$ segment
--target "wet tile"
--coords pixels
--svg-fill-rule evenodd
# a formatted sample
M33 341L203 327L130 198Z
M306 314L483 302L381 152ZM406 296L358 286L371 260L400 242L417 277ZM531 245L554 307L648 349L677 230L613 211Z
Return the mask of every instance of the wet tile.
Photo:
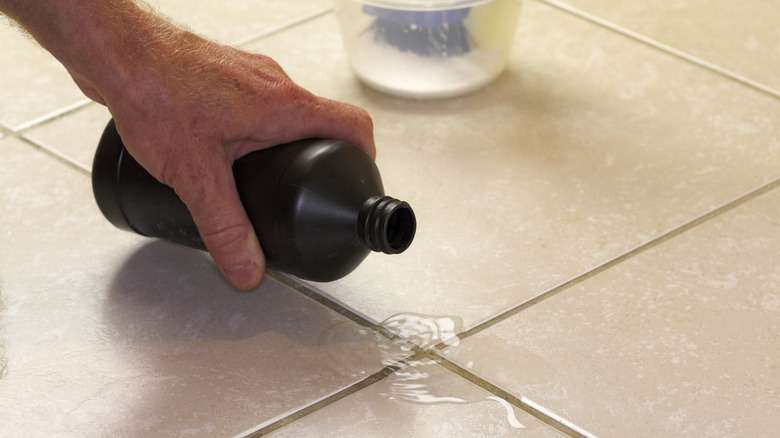
M37 435L108 436L191 435L232 435L297 409L381 370L387 361L407 356L406 352L356 324L270 279L251 293L242 294L229 289L205 254L149 240L113 229L101 216L93 202L88 176L12 137L0 141L3 171L0 175L0 237L3 243L0 247L0 436Z
M561 0L565 3L681 50L780 91L780 78L776 73L780 68L780 29L777 25L780 20L780 7L777 3L758 0L736 2L724 0L665 0L649 2L597 0Z
M447 350L445 356L518 396L527 397L599 436L666 437L775 436L780 424L777 409L780 398L780 374L776 365L780 359L780 258L775 250L780 244L780 189L776 189L678 236L545 301L535 305Z
M566 436L503 400L464 380L429 360L417 361L379 382L352 395L300 419L269 435L273 437L294 437L307 436L330 437L384 437L388 436L407 437L451 437L455 436L482 437L562 437Z
M777 175L780 161L780 102L757 91L538 2L525 3L508 70L492 85L466 97L439 101L412 101L388 97L362 86L350 70L333 14L300 26L294 32L277 34L248 47L276 58L295 81L319 94L363 106L374 118L379 164L388 194L411 203L418 217L417 237L408 251L399 256L371 255L363 265L343 280L316 287L379 322L402 312L458 319L467 328L624 252L735 197ZM301 40L299 34L318 34L321 38Z

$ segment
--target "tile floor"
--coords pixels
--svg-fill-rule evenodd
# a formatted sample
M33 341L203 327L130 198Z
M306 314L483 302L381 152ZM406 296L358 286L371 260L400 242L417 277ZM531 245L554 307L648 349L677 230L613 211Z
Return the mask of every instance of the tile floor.
M208 36L274 57L297 82L319 94L363 106L374 116L380 167L388 194L411 202L420 221L416 242L401 256L373 255L350 276L329 284L312 284L275 274L249 295L227 288L205 254L115 230L103 219L92 201L89 172L94 146L109 115L103 107L87 102L58 63L7 24L0 25L0 206L0 436L212 436L583 437L780 437L780 136L780 9L773 2L525 0L509 67L493 84L469 96L439 101L401 100L367 89L352 76L330 1L156 0L162 12Z

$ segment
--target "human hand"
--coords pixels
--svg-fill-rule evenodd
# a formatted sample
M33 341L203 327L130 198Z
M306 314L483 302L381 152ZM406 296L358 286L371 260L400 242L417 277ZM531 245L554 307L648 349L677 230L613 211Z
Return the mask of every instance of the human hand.
M319 137L344 139L361 145L374 156L371 121L365 112L348 105L316 97L294 84L276 63L268 58L194 38L188 42L190 47L163 63L148 66L150 73L143 82L121 88L118 94L98 92L111 111L128 151L157 179L173 188L189 209L207 248L225 277L238 289L247 289L258 285L264 271L265 261L257 238L238 197L231 168L235 160L252 151L302 138Z
M72 76L88 96L108 106L130 154L157 179L173 188L189 209L207 248L220 270L235 288L249 289L260 283L265 267L265 260L257 238L240 201L232 174L232 162L249 152L303 138L338 138L361 145L371 156L375 156L371 120L365 111L350 105L317 97L293 83L276 62L265 56L248 53L209 41L180 30L169 28L176 35L125 66L127 74L107 87L103 81L93 81L72 71Z
M248 53L207 40L177 27L133 0L59 0L55 2L38 2L31 0L0 0L0 9L14 19L63 64L86 95L108 107L128 151L154 177L173 188L189 209L207 248L219 268L231 284L240 289L250 289L259 283L265 271L265 260L257 238L240 201L232 174L232 163L249 152L304 138L324 137L349 141L361 146L373 157L375 153L372 122L366 112L356 107L315 96L292 82L276 62L267 57Z

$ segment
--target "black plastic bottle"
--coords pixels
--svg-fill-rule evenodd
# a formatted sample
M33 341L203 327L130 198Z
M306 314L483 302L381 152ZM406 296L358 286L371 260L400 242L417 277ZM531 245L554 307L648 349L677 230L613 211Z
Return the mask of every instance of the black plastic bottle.
M343 141L315 139L295 142L251 153L236 161L233 170L240 197L257 234L269 268L313 281L332 281L349 274L373 251L395 254L403 252L412 242L416 229L415 214L407 203L385 196L379 172L373 160L358 146ZM204 250L205 246L186 207L171 188L159 182L137 163L126 150L112 120L108 124L99 143L93 164L92 181L95 198L103 215L118 228Z

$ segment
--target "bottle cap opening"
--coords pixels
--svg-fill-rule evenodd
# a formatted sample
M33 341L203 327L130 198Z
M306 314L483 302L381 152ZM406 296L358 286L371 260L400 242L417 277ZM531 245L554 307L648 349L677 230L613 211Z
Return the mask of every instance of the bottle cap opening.
M414 237L416 229L416 219L409 205L404 202L397 208L393 211L388 220L387 229L386 234L389 246L392 250L394 254L401 253L409 247Z
M387 196L370 198L364 205L359 215L358 236L363 243L371 250L388 254L400 254L410 246L416 231L416 218L409 204Z

